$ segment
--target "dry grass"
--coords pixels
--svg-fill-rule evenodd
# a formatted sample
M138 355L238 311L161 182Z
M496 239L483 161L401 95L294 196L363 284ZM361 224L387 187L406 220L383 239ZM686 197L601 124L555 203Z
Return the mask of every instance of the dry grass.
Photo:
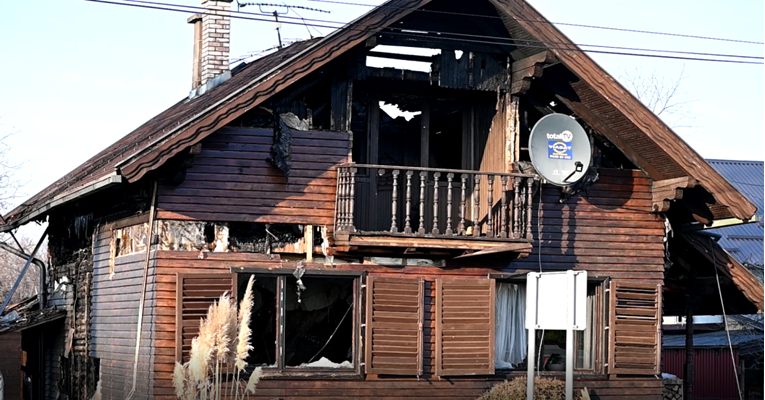
M496 385L488 392L479 397L478 400L526 400L526 385L527 381L526 377L519 377L510 381L506 381ZM565 400L565 382L554 378L538 377L534 379L534 400ZM575 391L574 398L578 400L580 397Z
M238 379L247 366L246 360L252 348L249 343L251 332L249 327L251 310L253 302L252 295L253 278L251 277L238 312L234 301L226 294L222 295L219 300L208 309L207 316L200 321L199 336L193 338L189 361L184 364L176 363L173 376L173 384L177 397L186 400L220 400L225 397L236 400L243 399L254 393L262 372L260 368L255 368L246 384ZM226 387L231 391L227 395L223 393Z

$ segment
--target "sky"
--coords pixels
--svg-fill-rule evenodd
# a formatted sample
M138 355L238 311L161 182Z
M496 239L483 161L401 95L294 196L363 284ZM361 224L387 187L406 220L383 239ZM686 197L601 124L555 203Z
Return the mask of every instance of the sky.
M0 3L0 78L0 134L14 133L6 140L11 162L21 164L16 174L25 184L16 203L24 201L161 111L188 95L191 85L193 27L185 22L190 14L105 4L80 0L40 0L33 1L7 1ZM682 122L675 131L705 158L765 160L765 87L763 66L592 54L592 58L617 79L627 74L655 75L668 82L683 76L677 99L686 104L685 112L694 118ZM640 2L605 0L529 0L534 7L553 22L605 26L762 42L765 31L763 1L735 0L730 2L645 0ZM575 43L762 56L764 45L757 45L610 31L557 25ZM274 22L233 20L232 25L231 59L276 46L277 40ZM292 0L286 4L322 9L331 13L290 9L286 17L301 17L348 22L369 11L371 7L341 5L311 0ZM310 38L306 26L283 24L281 37L288 41ZM201 0L164 0L168 3L199 6ZM310 28L311 36L328 35L332 28ZM382 2L375 0L344 0L373 6ZM245 7L242 11L259 12L258 7Z

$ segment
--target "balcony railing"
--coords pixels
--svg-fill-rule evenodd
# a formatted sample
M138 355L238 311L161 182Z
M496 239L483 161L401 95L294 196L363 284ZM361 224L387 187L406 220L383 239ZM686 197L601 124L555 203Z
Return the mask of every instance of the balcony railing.
M360 164L344 164L338 167L337 200L335 219L335 228L337 232L352 234L388 234L397 236L454 237L532 241L532 194L534 183L540 179L536 175L513 173L500 173L464 170Z

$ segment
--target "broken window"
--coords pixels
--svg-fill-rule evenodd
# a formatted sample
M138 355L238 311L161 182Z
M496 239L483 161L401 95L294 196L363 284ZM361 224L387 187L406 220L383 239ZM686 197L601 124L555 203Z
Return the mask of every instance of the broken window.
M276 315L276 298L277 278L273 276L265 276L257 275L253 284L253 302L250 325L252 349L246 361L248 365L259 366L276 366L276 353L274 344L276 343L276 326L277 320ZM249 277L244 275L238 275L238 292L240 297L237 304L241 303L242 297L245 293Z
M497 369L525 369L527 364L528 332L525 328L526 298L525 283L512 283L498 282L496 288L495 335L495 364ZM574 331L574 354L575 358L574 369L579 370L595 370L600 364L596 367L596 360L603 354L598 348L602 335L597 332L603 332L603 314L602 285L592 282L588 284L586 326L585 331ZM540 345L535 352L539 369L549 371L565 371L566 331L538 330L536 342Z
M359 278L354 276L313 275L299 267L294 275L255 274L251 328L252 332L251 344L253 348L248 359L248 364L272 367L280 371L309 368L318 370L325 369L342 369L351 370L357 366L357 350L353 338L357 330L355 306L358 300ZM238 278L240 296L244 293L250 274L240 274Z

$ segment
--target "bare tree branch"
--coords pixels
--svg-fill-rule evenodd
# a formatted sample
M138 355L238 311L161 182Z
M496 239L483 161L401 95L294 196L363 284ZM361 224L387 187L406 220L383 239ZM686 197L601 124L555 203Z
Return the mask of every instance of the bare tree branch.
M665 78L656 71L644 72L642 68L638 68L620 73L619 79L631 93L643 103L646 107L663 120L667 124L674 129L679 128L697 128L695 121L695 115L692 110L692 101L687 99L687 93L681 89L683 81L687 76L683 68L677 78Z

